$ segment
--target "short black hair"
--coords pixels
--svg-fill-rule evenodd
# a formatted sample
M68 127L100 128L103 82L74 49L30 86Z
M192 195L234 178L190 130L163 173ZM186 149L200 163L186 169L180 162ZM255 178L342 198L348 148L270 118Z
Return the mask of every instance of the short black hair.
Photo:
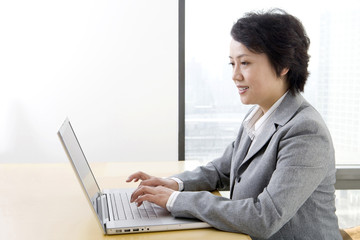
M234 24L231 30L231 35L234 40L239 42L246 46L251 51L257 53L265 53L279 78L283 69L288 68L289 70L286 75L286 79L289 85L289 89L293 94L297 92L303 92L305 84L309 74L308 69L309 56L308 51L310 41L300 20L280 9L273 9L266 12L253 12L247 13Z

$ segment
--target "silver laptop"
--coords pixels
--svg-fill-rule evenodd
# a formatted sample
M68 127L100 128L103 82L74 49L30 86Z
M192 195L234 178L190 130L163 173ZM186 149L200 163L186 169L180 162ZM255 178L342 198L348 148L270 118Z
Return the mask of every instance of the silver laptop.
M204 228L210 227L210 225L195 219L175 218L166 210L152 203L146 202L139 207L134 203L130 203L129 199L134 189L112 189L100 190L99 186L94 176L69 120L70 119L66 119L58 132L59 137L81 185L95 215L96 216L104 234L121 234L147 232L185 229Z

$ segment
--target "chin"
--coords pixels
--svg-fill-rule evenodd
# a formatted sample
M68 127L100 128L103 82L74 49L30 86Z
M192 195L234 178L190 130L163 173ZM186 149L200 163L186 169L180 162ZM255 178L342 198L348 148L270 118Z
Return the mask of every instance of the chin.
M242 103L242 104L247 105L254 104L252 102L245 98L240 97L240 99Z

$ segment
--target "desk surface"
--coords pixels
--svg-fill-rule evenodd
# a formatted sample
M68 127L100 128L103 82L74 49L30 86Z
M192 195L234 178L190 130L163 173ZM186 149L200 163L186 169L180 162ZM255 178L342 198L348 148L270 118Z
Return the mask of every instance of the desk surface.
M90 208L71 167L70 163L59 163L57 164L0 164L0 239L123 239L142 240L155 239L159 240L164 239L233 239L242 240L251 238L246 235L224 232L213 229L203 229L133 234L112 236L104 236ZM175 162L138 162L132 163L128 162L110 163L92 163L91 166L101 188L137 187L135 183L124 183L129 174L139 170L145 171L153 175L164 177L196 167L200 163L195 161Z

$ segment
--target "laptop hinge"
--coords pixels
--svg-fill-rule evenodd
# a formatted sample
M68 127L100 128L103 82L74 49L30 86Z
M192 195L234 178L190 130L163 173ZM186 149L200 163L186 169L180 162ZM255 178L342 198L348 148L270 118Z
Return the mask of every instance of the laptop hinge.
M107 198L106 194L100 193L99 192L99 196L97 198L97 213L101 221L101 224L105 226L103 227L106 228L106 224L109 220L109 211L107 203Z

